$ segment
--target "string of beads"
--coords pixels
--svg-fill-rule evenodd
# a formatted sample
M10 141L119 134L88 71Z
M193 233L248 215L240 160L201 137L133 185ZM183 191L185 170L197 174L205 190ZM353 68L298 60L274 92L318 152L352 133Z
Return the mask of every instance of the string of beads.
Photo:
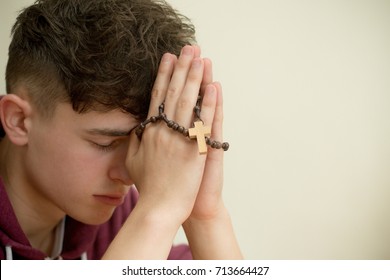
M155 123L159 121L164 121L168 127L188 138L190 138L189 134L189 130L172 120L169 120L164 112L164 102L159 107L159 115L150 117L138 125L135 131L138 138L141 139L144 131L147 125L151 123ZM206 144L212 148L217 149L221 149L225 151L229 150L229 142L224 142L222 143L218 141L213 140L209 137L205 136ZM201 99L200 95L194 108L195 118L194 122L199 121L203 122L200 117L201 107L200 105Z

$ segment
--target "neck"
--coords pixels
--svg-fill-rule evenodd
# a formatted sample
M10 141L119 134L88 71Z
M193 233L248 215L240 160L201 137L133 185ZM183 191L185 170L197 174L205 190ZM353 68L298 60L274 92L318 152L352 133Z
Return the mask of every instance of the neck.
M39 186L34 185L29 178L28 173L24 164L24 158L25 148L14 146L6 137L0 141L0 175L3 180L7 194L12 205L17 219L31 246L44 252L50 256L55 238L55 229L58 224L63 218L65 214L48 200L39 190Z

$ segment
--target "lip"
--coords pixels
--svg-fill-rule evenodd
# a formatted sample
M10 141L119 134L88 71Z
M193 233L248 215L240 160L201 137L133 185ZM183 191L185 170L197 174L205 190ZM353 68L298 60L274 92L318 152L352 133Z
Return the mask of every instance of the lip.
M122 204L123 204L125 196L126 195L121 195L109 194L107 195L94 195L94 198L98 200L100 202L109 205L114 206L118 206Z

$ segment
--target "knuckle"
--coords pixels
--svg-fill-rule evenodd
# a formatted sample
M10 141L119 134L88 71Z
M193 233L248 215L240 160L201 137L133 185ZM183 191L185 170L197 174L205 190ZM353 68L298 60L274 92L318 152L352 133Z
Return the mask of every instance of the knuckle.
M188 74L187 80L190 82L200 82L202 77L201 77L200 73L199 73L195 71L190 71Z
M193 107L193 106L189 100L187 99L180 99L178 102L177 107L178 105L178 109L188 109L192 107Z
M156 88L154 90L153 88L151 95L151 99L158 100L162 95L162 91Z
M176 87L172 87L172 86L168 88L166 96L168 97L166 98L169 98L174 97L178 95L178 91Z

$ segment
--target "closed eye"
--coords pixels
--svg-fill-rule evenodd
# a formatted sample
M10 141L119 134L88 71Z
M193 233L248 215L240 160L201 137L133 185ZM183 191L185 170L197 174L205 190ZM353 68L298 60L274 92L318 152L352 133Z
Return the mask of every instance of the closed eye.
M128 130L115 129L105 128L101 128L89 129L86 131L88 136L87 135L87 140L95 147L100 150L106 152L112 151L114 149L122 143L128 143L130 136L131 131L136 127L135 125L132 129Z
M114 141L108 144L100 144L95 142L91 142L92 144L100 150L106 152L113 150L118 144L119 141L117 140L115 141Z

